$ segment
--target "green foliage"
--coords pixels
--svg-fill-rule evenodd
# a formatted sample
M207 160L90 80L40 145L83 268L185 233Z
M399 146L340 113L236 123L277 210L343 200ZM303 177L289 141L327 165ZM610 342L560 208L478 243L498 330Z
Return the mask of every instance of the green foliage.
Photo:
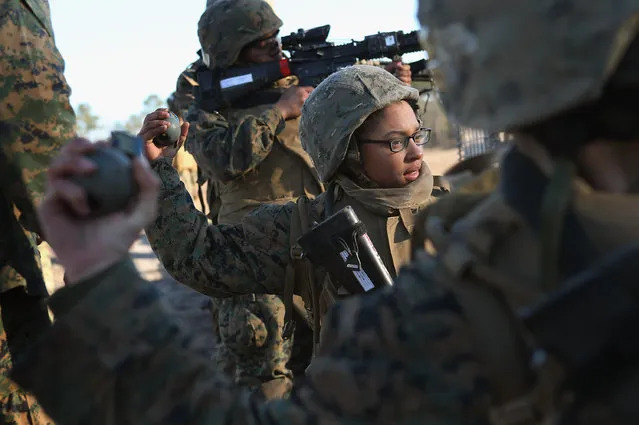
M99 123L100 118L92 112L92 109L90 105L86 103L81 103L75 108L77 128L78 135L84 137L88 137L91 132L100 128L101 127Z
M116 125L116 130L123 130L134 134L138 133L142 126L145 116L159 108L167 108L166 102L157 95L154 94L147 97L144 101L142 111L137 114L131 114L125 123L118 122Z

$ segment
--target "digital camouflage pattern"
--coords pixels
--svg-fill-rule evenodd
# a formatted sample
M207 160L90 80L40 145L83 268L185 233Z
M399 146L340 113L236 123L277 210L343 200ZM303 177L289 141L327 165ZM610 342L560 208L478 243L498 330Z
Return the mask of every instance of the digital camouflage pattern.
M220 368L231 362L235 367L234 373L235 383L252 391L258 391L264 399L276 399L288 396L293 386L294 372L286 365L291 358L293 339L284 340L282 330L284 325L285 307L279 296L264 294L253 294L220 299L212 298L218 313L219 331L223 345L217 354ZM295 371L303 376L304 369Z
M120 424L230 424L234 425L277 424L371 424L464 423L486 402L484 382L477 379L477 365L468 355L470 346L464 333L447 332L463 322L454 298L445 296L430 284L432 273L428 261L421 261L407 268L394 288L340 302L324 320L323 344L303 382L286 401L259 402L239 390L209 363L188 350L190 338L188 331L179 327L167 311L159 292L140 278L131 263L123 263L100 276L73 288L65 288L53 296L52 307L58 319L53 329L14 376L17 381L37 394L59 425L83 423L106 423L107 419ZM474 394L484 395L479 400L472 398ZM111 338L101 338L107 332Z
M204 62L211 69L229 67L235 63L243 47L250 43L274 32L280 28L283 23L277 16L269 4L263 0L217 0L207 4L207 8L201 17L198 24L198 35L202 49Z
M0 425L52 425L52 421L45 413L33 395L18 387L9 377L14 362L20 360L25 354L30 344L42 334L46 332L50 325L49 315L43 298L30 296L26 294L22 288L16 288L0 294L0 346Z
M2 80L0 87L0 136L2 140L1 163L4 199L13 206L3 206L3 224L7 233L18 228L15 224L9 225L4 214L18 217L20 225L31 231L38 231L33 205L38 204L44 192L47 166L51 158L55 156L62 143L75 134L75 115L69 103L70 90L63 75L64 63L54 42L47 1L33 1L1 0L0 5L0 29L2 54L0 58L0 73ZM28 233L24 235L17 234L11 248L22 253L30 252L31 256L25 254L17 268L30 275L39 275L39 256L34 235ZM15 269L4 267L0 273L0 291L27 284Z
M70 90L63 75L64 62L55 45L50 17L49 6L46 0L0 0L0 174L2 181L2 191L0 195L0 293L0 405L0 423L15 425L42 425L51 423L33 397L20 389L7 378L14 359L20 359L26 345L47 328L49 321L47 309L42 307L42 299L47 293L43 280L41 258L36 233L39 229L34 209L44 194L47 166L63 143L75 135L75 115L69 103Z
M439 89L446 92L445 106L448 113L456 117L460 125L494 132L532 123L574 106L597 98L601 93L607 77L617 64L635 33L637 2L633 0L610 2L593 2L586 0L523 2L505 2L498 0L475 2L464 0L443 1L433 0L421 0L418 15L427 36L427 46L434 68L435 81ZM579 51L587 51L588 55L574 55Z
M300 134L302 145L312 158L322 181L327 182L331 180L346 156L353 133L372 113L394 103L404 100L416 104L419 98L418 90L401 83L393 75L381 68L369 65L356 65L344 69L331 75L316 87L303 106L300 124ZM323 108L317 108L320 103Z

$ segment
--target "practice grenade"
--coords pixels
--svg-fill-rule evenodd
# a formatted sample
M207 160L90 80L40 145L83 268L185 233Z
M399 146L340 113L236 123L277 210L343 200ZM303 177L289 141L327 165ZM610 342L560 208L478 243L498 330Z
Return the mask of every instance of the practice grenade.
M144 142L141 138L121 131L113 131L111 135L111 146L101 147L85 155L98 166L95 171L88 175L76 176L72 178L73 182L81 187L86 191L92 216L101 216L111 214L126 209L137 195L138 187L133 175L132 158L141 155Z
M169 121L169 126L166 131L155 138L153 142L156 146L160 147L169 146L174 146L177 142L180 136L181 132L179 118L174 112L169 112L170 116L165 121Z

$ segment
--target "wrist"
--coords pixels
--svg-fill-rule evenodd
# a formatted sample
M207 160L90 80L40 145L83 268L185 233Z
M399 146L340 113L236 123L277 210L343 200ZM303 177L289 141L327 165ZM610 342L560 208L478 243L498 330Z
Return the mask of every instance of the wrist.
M290 114L288 112L286 108L276 103L274 106L274 109L279 112L283 120L287 120Z
M73 260L62 262L65 270L65 284L68 286L73 286L80 282L88 279L100 273L126 258L129 252L121 253L110 253L102 252L93 254L88 252L83 254L73 256Z

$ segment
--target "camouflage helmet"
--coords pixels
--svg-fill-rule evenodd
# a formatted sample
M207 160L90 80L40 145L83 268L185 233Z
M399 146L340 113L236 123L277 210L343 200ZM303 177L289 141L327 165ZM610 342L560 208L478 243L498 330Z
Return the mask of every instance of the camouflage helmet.
M436 84L446 94L445 105L448 113L461 125L484 129L491 132L511 129L534 123L583 103L596 100L637 32L639 0L594 1L590 0L524 0L518 1L496 0L420 0L418 16L423 28L424 43L433 64Z
M201 17L198 24L198 34L203 54L204 63L210 68L227 68L236 62L243 47L277 30L282 26L282 22L267 2L263 0L219 0L208 3L207 8Z
M303 106L300 124L300 138L303 147L311 157L321 180L326 183L332 179L346 156L352 135L371 114L401 100L409 101L414 108L419 98L419 91L406 85L384 69L375 66L363 65L355 65L343 69L331 75L320 84L310 95Z

